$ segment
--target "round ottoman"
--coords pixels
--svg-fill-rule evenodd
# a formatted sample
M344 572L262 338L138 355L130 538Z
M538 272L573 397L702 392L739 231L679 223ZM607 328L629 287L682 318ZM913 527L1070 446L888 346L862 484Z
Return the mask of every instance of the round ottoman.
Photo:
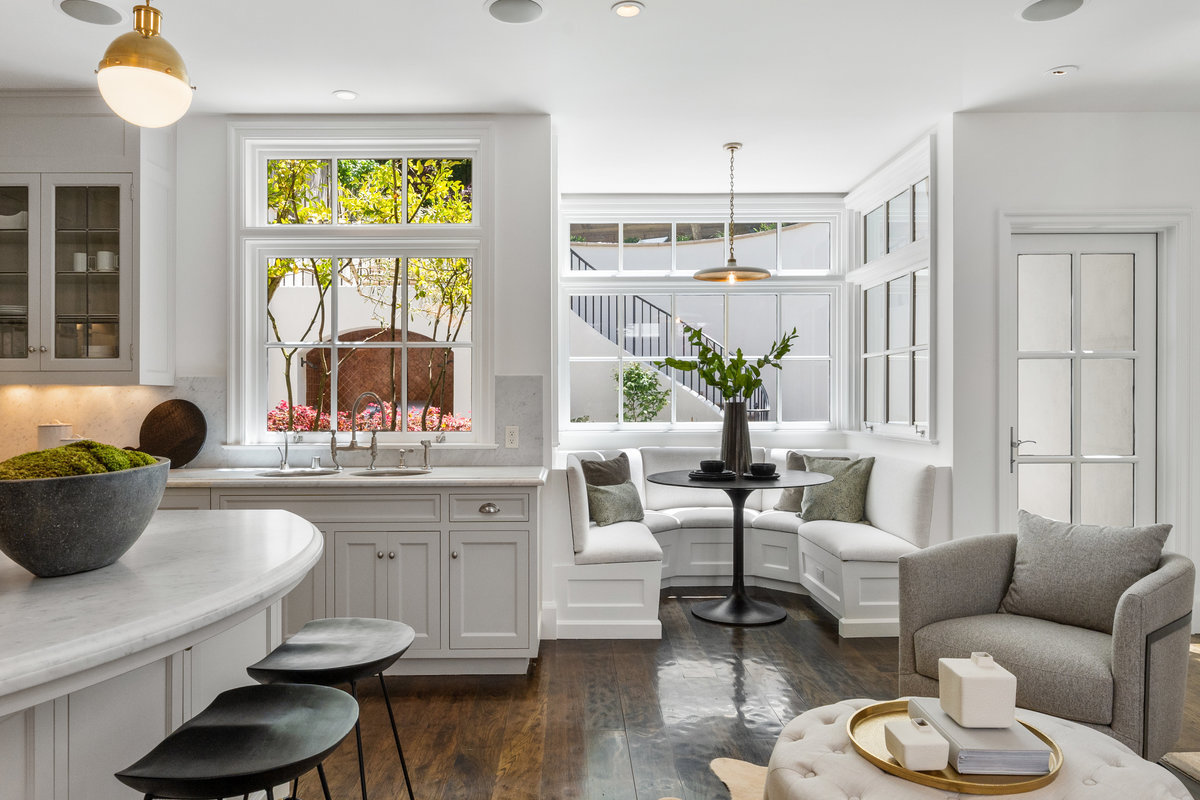
M850 742L846 729L847 720L856 710L877 701L864 699L855 699L813 709L790 721L781 733L770 758L764 800L942 800L983 797L922 786L884 772L861 757ZM1096 800L1100 798L1122 798L1191 800L1191 795L1174 775L1164 768L1144 760L1116 740L1094 729L1040 713L1019 709L1019 717L1053 738L1063 752L1064 762L1056 779L1047 787L1019 794L992 795L1027 800Z

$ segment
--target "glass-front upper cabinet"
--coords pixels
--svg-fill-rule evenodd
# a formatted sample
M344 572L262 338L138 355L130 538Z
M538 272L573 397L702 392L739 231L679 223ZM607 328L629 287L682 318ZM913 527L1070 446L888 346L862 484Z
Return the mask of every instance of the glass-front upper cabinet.
M130 325L131 295L131 176L120 174L43 174L18 183L0 175L0 370L85 372L132 369ZM5 229L6 219L12 219L11 228Z
M38 351L30 345L30 309L37 307L37 238L30 233L36 230L40 181L37 175L5 175L0 181L0 368L28 368L28 360Z

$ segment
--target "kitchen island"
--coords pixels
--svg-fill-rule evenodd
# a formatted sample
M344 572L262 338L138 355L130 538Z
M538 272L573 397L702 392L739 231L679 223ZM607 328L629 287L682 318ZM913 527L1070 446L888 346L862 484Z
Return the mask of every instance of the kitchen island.
M312 524L287 511L177 511L157 513L141 538L117 563L98 570L51 579L38 579L0 555L0 716L0 800L15 798L129 797L132 793L112 779L112 773L141 755L226 688L250 682L244 670L282 640L281 598L319 562L324 540Z

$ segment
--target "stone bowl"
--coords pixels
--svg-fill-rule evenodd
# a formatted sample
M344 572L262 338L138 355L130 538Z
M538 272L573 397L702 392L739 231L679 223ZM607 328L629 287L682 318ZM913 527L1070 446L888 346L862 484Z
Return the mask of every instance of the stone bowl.
M47 478L16 480L0 480L0 551L38 577L55 577L97 569L116 562L140 537L160 503L165 489L170 463L168 459L156 458L157 463L114 472Z

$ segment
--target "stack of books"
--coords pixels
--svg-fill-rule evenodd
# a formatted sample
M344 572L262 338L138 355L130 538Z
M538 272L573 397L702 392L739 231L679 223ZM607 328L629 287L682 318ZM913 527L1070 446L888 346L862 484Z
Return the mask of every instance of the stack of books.
M1034 775L1049 773L1051 768L1051 751L1048 745L1018 721L1005 728L969 728L959 725L944 711L938 698L909 698L909 717L926 719L949 743L949 765L961 774Z

